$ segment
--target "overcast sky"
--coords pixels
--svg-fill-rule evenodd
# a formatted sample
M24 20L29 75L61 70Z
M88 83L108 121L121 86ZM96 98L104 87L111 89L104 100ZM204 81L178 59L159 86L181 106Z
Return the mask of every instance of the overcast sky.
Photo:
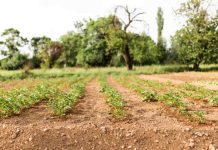
M45 35L50 37L54 40L58 40L60 36L73 29L73 25L75 21L80 20L84 18L95 18L107 15L113 12L114 7L117 5L127 5L131 8L138 8L138 10L146 12L145 16L141 16L146 22L146 24L136 25L132 30L139 32L145 31L147 33L156 41L157 30L156 19L157 7L161 6L164 12L165 23L164 30L164 37L169 40L170 35L174 34L177 29L181 28L182 22L174 13L174 10L178 8L183 0L0 0L0 32L2 33L4 29L11 27L15 28L19 30L23 36L30 38L34 36L40 36ZM214 0L217 2L218 0Z

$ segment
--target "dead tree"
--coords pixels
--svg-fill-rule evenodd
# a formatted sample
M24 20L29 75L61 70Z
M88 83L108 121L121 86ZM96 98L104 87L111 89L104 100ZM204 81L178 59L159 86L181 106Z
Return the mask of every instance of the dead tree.
M114 22L118 20L116 20L118 18L122 25L122 29L121 29L123 34L125 34L122 37L124 42L123 43L123 47L122 54L126 63L128 71L133 69L133 60L130 54L130 46L131 39L128 34L128 30L131 26L133 22L142 22L143 20L136 19L139 18L137 17L144 14L144 12L137 12L137 10L136 8L131 11L130 10L128 7L129 6L118 6L115 8L114 15ZM124 12L125 16L126 16L125 21L121 18L123 17L118 17L118 12L119 10Z

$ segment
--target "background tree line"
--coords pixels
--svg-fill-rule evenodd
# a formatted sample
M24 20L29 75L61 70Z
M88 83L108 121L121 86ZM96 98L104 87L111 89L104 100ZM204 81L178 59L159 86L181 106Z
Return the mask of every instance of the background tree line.
M131 10L126 6L120 6L116 7L113 14L95 19L90 19L80 22L75 23L75 30L67 33L65 35L61 36L59 41L54 41L50 38L45 36L39 37L34 37L29 40L21 36L20 32L17 30L12 28L6 29L1 35L0 48L1 54L5 57L0 62L0 68L11 70L23 68L24 66L28 66L32 68L72 67L75 66L87 67L106 66L126 66L130 71L133 67L133 65L143 65L177 63L191 65L193 65L193 69L198 70L201 63L218 63L218 11L215 16L210 15L205 7L206 0L189 0L185 3L182 3L180 9L176 10L178 14L186 17L186 24L171 37L171 47L167 49L166 42L163 36L164 22L163 12L161 8L158 8L156 19L158 28L157 33L157 43L148 35L143 32L139 34L130 31L129 28L136 22L142 22L141 17L143 17L144 12L139 12L135 9ZM22 53L23 47L27 47L32 50L33 56L30 58L26 55ZM122 11L125 14L127 19L125 20L117 14Z

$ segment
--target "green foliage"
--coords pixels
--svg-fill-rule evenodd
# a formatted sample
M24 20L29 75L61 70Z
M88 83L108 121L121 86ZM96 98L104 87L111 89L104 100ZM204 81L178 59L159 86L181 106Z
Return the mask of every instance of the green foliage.
M17 30L13 28L8 28L10 29L5 29L5 31L1 34L3 35L1 35L4 40L2 41L0 41L0 47L2 44L3 48L1 50L0 48L1 54L2 54L7 57L10 58L14 56L14 54L19 53L20 50L18 49L24 46L28 43L28 40L25 38L21 36L20 37L20 32Z
M159 53L156 46L154 41L148 36L144 33L140 35L133 35L135 36L132 40L130 48L131 48L131 53L133 57L134 64L136 65L157 64L159 61Z
M48 37L44 36L41 37L33 37L30 42L30 44L33 50L33 55L32 62L33 68L38 68L43 66L44 65L40 65L43 63L47 63L48 64L44 66L48 68L49 67L48 60L49 62L48 58L48 54L47 56L45 52L48 44L52 40ZM44 57L44 61L43 59Z
M67 111L73 109L76 104L76 103L78 100L83 94L85 90L85 88L84 83L77 83L73 85L71 90L70 91L66 93L64 92L58 92L54 95L57 95L51 99L50 100L51 104L50 105L54 110L54 115L61 116L65 115Z
M99 79L101 85L101 89L100 91L106 94L107 98L107 102L111 105L111 112L114 117L118 119L123 118L125 116L124 103L122 99L122 97L118 91L116 90L106 82L106 80L105 75L101 75Z
M22 68L23 66L27 61L27 56L20 53L20 49L28 43L28 40L20 35L20 33L18 30L12 28L6 29L2 34L3 41L0 41L0 45L1 47L0 51L3 56L7 57L0 61L0 68L9 70L13 70Z
M34 52L33 57L33 66L35 67L48 68L52 67L55 63L56 60L61 56L62 50L63 47L61 43L56 41L52 41L49 37L43 36L41 37L33 37L31 40L31 45L33 49Z
M66 92L61 90L63 85L63 80L47 81L43 83L39 84L33 89L14 89L6 91L0 89L0 116L10 116L14 114L19 114L23 109L28 108L37 103L43 101L41 100L47 101L49 102L49 106L53 108L53 111L54 115L61 116L65 115L69 110L74 108L75 105L79 98L83 95L85 88L85 84L93 78L93 75L88 75L86 79L82 74L82 76L78 75L76 75L71 77L64 81L66 85L66 80L69 84L70 88L70 90ZM80 82L78 84L78 81L82 81Z
M49 88L45 85L38 85L34 90L30 92L29 90L25 89L15 89L8 91L1 91L0 96L0 115L3 116L10 116L14 114L19 114L24 108L28 108L32 105L40 101L48 98L51 92L56 93L51 89Z
M73 32L68 32L68 33L60 37L62 38L60 38L62 45L63 43L63 52L60 58L58 59L57 64L59 64L61 66L65 66L65 67L69 66L73 66L76 65L77 59L76 61L76 57L78 53L82 47L82 40L83 36L81 34Z
M133 80L129 78L126 80L122 79L118 76L114 76L115 79L122 84L127 87L133 90L142 95L143 99L142 97L142 101L147 102L153 102L157 101L157 95L156 91L150 89L145 87L138 86L138 82L136 80L132 81Z
M157 100L157 96L156 98L157 94L157 93L153 91L147 91L140 93L143 94L144 98L143 96L143 101L148 102L158 101Z
M191 114L191 116L195 118L200 124L204 124L205 122L205 116L204 118L205 112L201 111L193 111Z
M158 7L157 16L156 21L157 19L157 27L158 31L157 34L158 32L157 37L157 47L159 58L158 56L159 60L159 61L162 65L165 61L166 63L166 43L163 38L162 34L164 26L164 23L163 12L161 8L162 7Z
M17 53L14 53L12 57L5 58L1 60L0 61L0 68L2 69L11 70L22 69L25 64L27 63L28 59L26 55L20 54L19 52L15 52Z
M123 85L141 94L143 98L144 97L145 97L145 101L152 101L149 99L157 100L163 103L168 106L175 108L176 111L177 109L177 112L189 118L197 120L200 123L204 123L204 113L203 113L200 111L189 111L188 106L189 106L188 103L187 103L183 101L184 99L183 94L176 88L174 86L172 90L170 87L169 89L167 84L159 83L155 81L146 80L140 79L136 77L132 76L129 77L125 77L122 75L114 77L117 79L118 83L119 82Z
M182 101L182 97L178 94L174 92L170 91L171 92L164 93L161 97L160 95L160 99L162 102L163 100L165 104L171 107L177 107L182 110L188 106L185 105L187 104Z
M181 7L178 11L181 14L187 17L186 25L181 29L177 31L174 37L172 37L172 46L178 55L180 62L188 64L193 64L193 69L195 70L199 70L199 67L200 63L211 62L213 62L210 60L216 60L218 56L217 55L217 45L218 41L217 34L217 26L215 25L217 21L216 17L210 17L208 12L207 10L209 9L204 8L204 0L190 0L185 3L183 3Z
M218 93L216 93L216 95L210 97L208 101L209 101L210 105L216 107L214 106L218 106Z
M105 17L99 18L96 20L90 20L87 23L83 32L81 47L76 58L77 58L77 65L88 66L105 66L110 63L110 61L113 55L116 54L114 51L109 50L109 47L106 39L108 35L108 31L112 23L112 18L110 15L109 17Z

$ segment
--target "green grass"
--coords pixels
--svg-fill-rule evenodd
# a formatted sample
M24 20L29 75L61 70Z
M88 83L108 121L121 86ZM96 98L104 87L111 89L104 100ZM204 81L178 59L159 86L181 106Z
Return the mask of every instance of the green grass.
M52 78L63 77L67 77L71 76L75 74L85 74L88 72L97 74L101 72L108 74L115 74L113 73L120 74L124 74L128 75L135 74L159 74L177 72L190 71L191 69L192 68L185 66L187 65L151 65L149 66L135 66L133 70L131 71L127 71L126 67L108 67L88 68L75 68L77 67L68 68L56 69L58 68L43 70L45 69L36 69L30 70L30 74L25 74L23 70L10 71L0 70L0 81L11 80L15 79L36 78ZM218 65L201 65L202 70L200 71L209 71L218 70Z

